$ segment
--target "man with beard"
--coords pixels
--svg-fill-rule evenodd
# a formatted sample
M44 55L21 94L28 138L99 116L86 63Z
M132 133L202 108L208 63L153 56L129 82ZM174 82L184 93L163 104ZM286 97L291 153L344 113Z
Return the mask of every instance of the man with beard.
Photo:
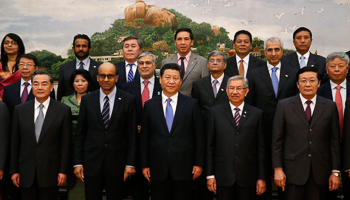
M83 34L79 34L74 37L73 44L72 48L77 58L60 66L59 75L59 79L57 95L57 100L60 101L63 96L67 96L73 94L74 90L70 86L70 82L69 82L71 74L77 69L84 69L90 72L93 82L92 80L91 90L93 91L99 88L99 85L96 79L97 74L100 63L97 62L89 58L89 54L91 50L91 44L90 39L87 35Z

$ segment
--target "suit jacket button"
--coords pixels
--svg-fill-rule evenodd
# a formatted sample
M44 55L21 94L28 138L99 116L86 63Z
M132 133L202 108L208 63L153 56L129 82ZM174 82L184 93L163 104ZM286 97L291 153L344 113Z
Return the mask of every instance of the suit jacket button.
M168 139L171 140L170 136Z
M238 156L235 156L236 159L238 159Z
M240 133L236 132L236 136L237 135Z
M106 131L105 134L108 134L108 131Z
M311 140L309 143L310 144L312 144Z
M236 147L238 147L238 144L235 144Z
M309 131L312 131L312 129L309 129Z
M35 147L38 148L38 145Z
M105 144L105 147L107 147L107 144Z
M308 154L308 157L311 157L311 154Z

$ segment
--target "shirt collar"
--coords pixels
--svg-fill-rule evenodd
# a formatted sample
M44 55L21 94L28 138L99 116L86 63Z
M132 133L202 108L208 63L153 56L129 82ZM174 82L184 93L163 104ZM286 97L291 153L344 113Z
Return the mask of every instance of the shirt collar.
M336 85L331 79L330 81L331 89L335 89L337 85L338 87L337 83ZM347 80L346 79L340 84L339 85L343 87L342 88L346 89L346 82Z
M19 85L23 86L26 81L22 78L21 79L21 84ZM31 84L31 80L27 81L29 84L30 86Z
M115 85L114 88L112 92L107 95L103 92L101 88L100 89L100 102L104 101L105 96L109 96L108 97L110 100L114 95L115 97L115 95L117 91L117 89Z
M50 95L47 100L42 103L46 109L48 108L50 101ZM37 101L36 97L35 99L35 103L34 107L35 109L38 108L41 103Z
M190 57L192 52L191 51L185 56L185 60L188 61L189 61ZM177 60L180 60L180 56L181 57L179 53L177 53Z
M84 64L84 66L87 66L88 60L91 58L88 57L86 58L82 61ZM76 59L77 65L79 65L81 61L77 58Z
M308 59L310 55L310 51L309 51L303 55L299 54L301 53L296 52L299 60L300 60L300 57L303 56L306 58L304 59Z
M302 104L305 104L307 100L307 99L303 97L301 93L299 93L299 94ZM314 105L316 102L317 93L311 100Z
M275 66L274 66L270 64L269 63L268 61L267 64L268 70L272 70L273 67L278 67L276 68L281 69L281 62L280 62Z
M245 57L244 56L243 60L245 63L249 63L249 59L250 53ZM237 63L240 63L241 58L236 54L236 59Z
M170 97L172 100L172 101L176 103L178 99L178 91L176 94ZM165 95L164 94L162 90L162 99L163 103L166 102L166 99L170 98Z
M224 73L217 79L216 79L221 86L224 76ZM215 80L211 74L211 82L212 84L214 80Z
M238 106L238 108L241 110L239 111L243 111L244 105L244 103L245 105L244 100L241 105ZM229 100L230 108L231 106L231 110L232 112L235 107L236 109L236 106L234 106Z
M132 64L136 66L137 66L137 61L136 61L133 63L128 63L126 60L125 62L125 66L128 66L128 64Z
M153 75L150 79L147 80L151 82L150 83L154 85L155 79ZM140 83L143 83L144 80L141 76L140 79Z

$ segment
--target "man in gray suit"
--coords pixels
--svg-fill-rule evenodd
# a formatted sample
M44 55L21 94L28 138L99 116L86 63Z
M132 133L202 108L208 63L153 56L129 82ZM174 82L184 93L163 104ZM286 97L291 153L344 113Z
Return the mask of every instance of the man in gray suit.
M191 52L191 48L194 42L193 35L191 29L187 28L181 28L176 31L175 36L175 45L177 48L178 52L174 55L163 60L161 64L161 68L168 63L175 63L181 66L183 72L182 77L182 84L180 88L179 92L187 96L191 97L192 83L197 80L209 75L209 71L207 67L207 59L201 56L199 56Z

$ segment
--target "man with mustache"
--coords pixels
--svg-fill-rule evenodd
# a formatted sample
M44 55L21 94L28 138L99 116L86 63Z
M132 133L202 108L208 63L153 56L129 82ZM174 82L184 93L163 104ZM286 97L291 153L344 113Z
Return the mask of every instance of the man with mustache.
M97 62L88 57L91 50L91 44L90 39L87 35L83 34L79 34L74 37L73 44L72 48L77 58L60 66L59 73L59 79L57 95L57 100L60 101L63 96L67 96L73 94L74 90L70 86L70 82L69 82L71 74L77 69L84 69L90 72L93 82L92 80L91 92L99 88L99 85L96 78L98 70L100 63Z

